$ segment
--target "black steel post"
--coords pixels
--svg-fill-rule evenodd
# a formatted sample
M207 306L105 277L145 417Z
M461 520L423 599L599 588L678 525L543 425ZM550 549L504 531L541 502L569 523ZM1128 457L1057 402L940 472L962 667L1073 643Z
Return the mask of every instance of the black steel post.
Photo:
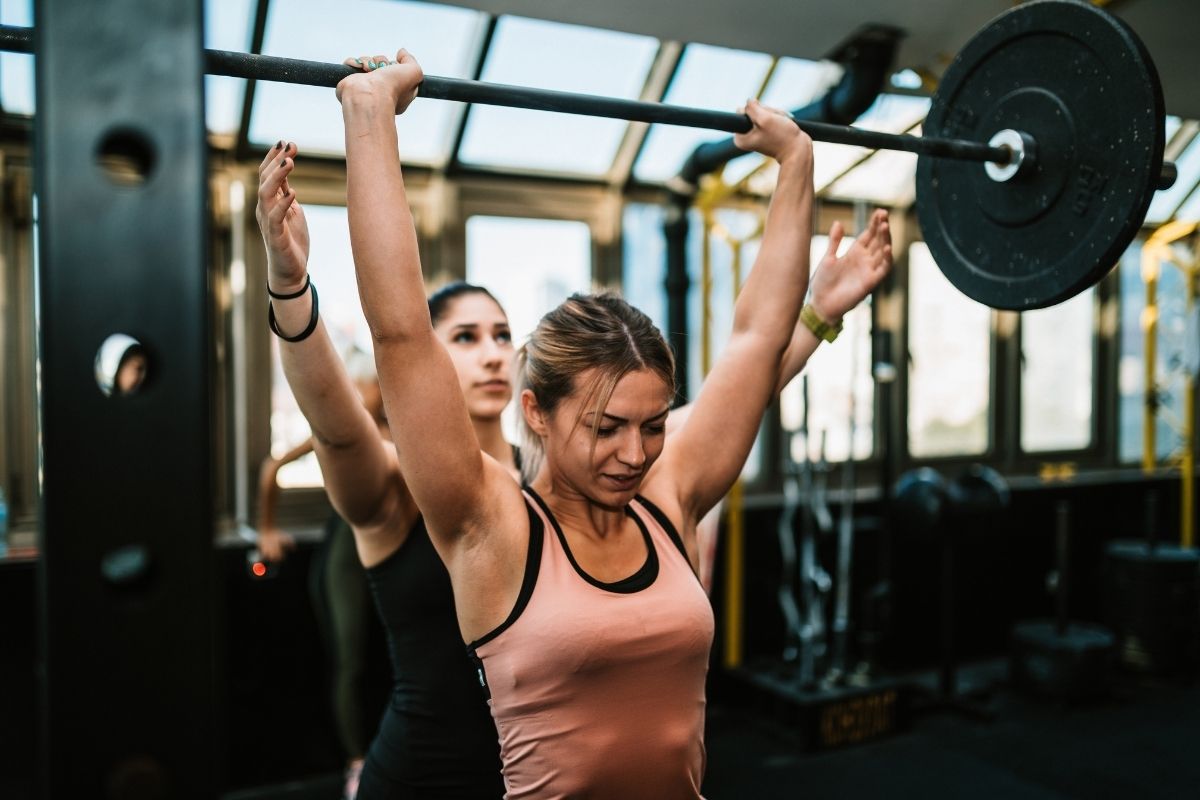
M690 283L687 266L688 213L690 208L690 200L687 196L673 194L665 210L663 225L666 259L664 285L667 302L667 338L675 354L676 362L676 406L688 403L688 294Z
M1070 501L1062 500L1056 504L1056 549L1057 583L1055 588L1056 632L1060 637L1067 635L1069 624L1069 612L1068 605L1070 586L1070 558L1069 549L1070 527Z
M218 771L214 762L213 546L205 214L207 194L203 92L202 5L198 0L164 3L157 0L111 0L105 3L43 0L35 5L37 66L36 172L40 219L40 344L43 483L41 500L39 586L43 797L51 798L210 798L216 794ZM93 372L100 345L114 332L130 335L142 343L148 367L145 382L133 393L105 396Z

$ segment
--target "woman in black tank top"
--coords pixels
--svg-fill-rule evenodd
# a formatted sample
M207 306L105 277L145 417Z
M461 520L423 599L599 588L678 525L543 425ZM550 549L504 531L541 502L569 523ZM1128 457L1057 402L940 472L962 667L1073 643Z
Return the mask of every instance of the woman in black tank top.
M319 317L316 290L307 277L308 233L303 211L286 179L295 165L296 144L280 141L261 164L257 216L268 253L268 288L271 295L270 326L279 338L283 371L310 425L327 492L336 510L349 524L387 635L395 683L378 731L369 748L357 790L357 798L500 798L503 794L497 733L459 631L448 573L434 549L400 473L394 445L367 412ZM456 282L429 297L429 310L434 329L455 367L481 449L518 477L517 453L503 438L499 416L512 397L511 366L514 353L507 318L497 301L482 288Z
M367 569L368 581L386 631L394 678L392 695L366 759L357 796L362 799L415 797L498 798L504 794L496 729L459 632L449 576L432 544L420 518L392 554ZM513 351L505 313L486 290L464 283L452 283L429 297L431 319L453 360L483 449L517 472L517 451L503 440L499 416L512 394L509 375Z

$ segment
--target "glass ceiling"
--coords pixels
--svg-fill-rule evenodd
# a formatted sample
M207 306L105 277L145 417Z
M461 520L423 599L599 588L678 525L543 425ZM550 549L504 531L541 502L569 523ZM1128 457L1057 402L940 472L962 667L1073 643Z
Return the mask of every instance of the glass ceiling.
M500 17L481 74L482 81L637 100L645 83L659 44L654 38L516 17ZM611 167L629 123L620 120L480 105L471 107L458 157L463 163L493 167L595 176L605 175Z
M747 98L757 96L772 61L770 55L694 44L685 48L676 72L663 99L663 103L729 112L743 104ZM699 145L706 142L728 138L728 134L706 130L658 124L651 126L633 171L634 177L641 181L661 182L677 175L686 157Z
M391 56L403 45L416 55L427 74L455 78L473 78L487 17L483 13L454 7L400 0L343 0L334 7L326 0L273 0L269 5L262 52L266 55L339 63L349 56L385 54ZM267 147L283 137L296 142L302 153L344 155L344 135L340 108L330 89L269 82L257 84L248 135L250 143ZM458 102L418 102L396 120L400 143L406 159L417 163L440 164L447 160L463 108Z
M414 0L343 0L334 7L326 0L269 0L266 9L262 54L338 63L348 55L387 53L402 45L415 52L428 74L626 98L640 98L710 109L732 110L760 92L765 103L794 111L822 95L842 76L839 65L696 44L687 44L675 65L667 54L656 71L675 69L663 96L643 97L661 45L653 38L510 16L493 19L483 12ZM396 122L405 161L435 167L457 164L475 170L623 182L663 183L673 178L697 144L727 137L717 132L658 125L649 126L628 175L617 173L621 146L636 147L642 130L625 122L523 110L419 100ZM303 153L338 158L345 154L338 104L328 89L263 82L256 84L249 115L244 115L247 81L209 76L205 78L207 123L216 147L241 141L262 149L284 136L298 143ZM816 142L815 187L825 197L900 206L914 202L915 155L866 149ZM1150 224L1200 216L1200 141L1193 126L1173 117L1167 120L1167 136L1190 137L1190 143L1175 142L1180 176L1174 187L1156 194L1147 219ZM205 0L206 47L250 52L258 4L252 0ZM854 125L875 130L918 133L930 101L920 96L884 94ZM35 111L32 55L0 53L0 104L5 114L30 115ZM32 26L32 0L0 0L0 24ZM754 170L763 159L752 155L732 161L723 172L731 184ZM775 178L769 168L751 178L750 191L768 192ZM893 85L920 83L919 76L898 73Z
M1178 177L1174 185L1168 189L1157 192L1147 215L1147 222L1153 224L1165 223L1173 218L1187 218L1176 212L1194 190L1200 178L1200 136L1193 136L1191 141L1176 159Z
M247 52L251 49L252 0L221 0L221 2L205 2L205 48ZM233 135L237 132L241 119L245 88L247 82L243 79L220 76L205 76L206 116L208 129L213 133Z

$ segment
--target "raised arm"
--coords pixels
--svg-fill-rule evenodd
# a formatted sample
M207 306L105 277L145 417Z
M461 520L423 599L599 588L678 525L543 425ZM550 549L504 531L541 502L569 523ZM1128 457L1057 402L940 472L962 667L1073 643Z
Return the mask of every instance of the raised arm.
M433 331L427 305L415 230L402 178L395 117L410 104L424 75L413 57L401 49L394 64L382 56L347 60L347 64L372 70L347 77L337 86L345 127L349 228L362 307L373 337L381 389L403 476L439 548L443 548L479 517L493 472L484 463L452 362Z
M324 476L325 488L335 509L357 530L378 529L410 503L396 464L381 444L378 427L366 408L333 345L318 312L318 296L308 277L309 238L305 215L287 178L295 168L296 145L280 141L268 153L259 168L259 192L256 214L267 251L267 281L284 374L313 433L314 447Z
M745 108L755 126L750 133L736 136L737 145L775 158L779 163L779 175L768 213L760 252L736 303L731 337L704 385L685 424L668 439L655 475L648 476L647 492L674 493L687 522L698 520L727 490L738 475L754 441L762 415L776 388L781 360L790 342L808 284L813 189L811 141L788 116L751 101Z
M842 224L836 221L830 229L828 248L813 274L811 282L810 303L818 317L830 326L839 327L845 315L855 308L869 296L889 272L892 265L892 254L890 228L886 211L878 208L872 215L867 225L843 256L837 256L844 233ZM821 341L804 321L798 320L791 340L781 361L776 393L782 391L804 368Z
M818 316L831 326L837 327L845 315L870 295L892 268L891 243L887 212L880 209L873 213L867 226L843 256L837 256L844 233L842 224L836 221L830 229L828 249L814 271L811 285L811 303ZM802 371L822 341L803 320L797 319L791 339L781 359L775 393L779 393ZM692 403L672 410L667 423L667 433L671 434L684 426L692 411Z

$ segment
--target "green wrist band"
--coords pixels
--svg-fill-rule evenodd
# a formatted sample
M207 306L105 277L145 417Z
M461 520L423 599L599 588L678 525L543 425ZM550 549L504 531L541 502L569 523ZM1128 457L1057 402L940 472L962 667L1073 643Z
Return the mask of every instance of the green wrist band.
M803 307L799 318L817 338L831 343L835 340L843 328L840 322L836 325L831 324L822 319L810 302Z

